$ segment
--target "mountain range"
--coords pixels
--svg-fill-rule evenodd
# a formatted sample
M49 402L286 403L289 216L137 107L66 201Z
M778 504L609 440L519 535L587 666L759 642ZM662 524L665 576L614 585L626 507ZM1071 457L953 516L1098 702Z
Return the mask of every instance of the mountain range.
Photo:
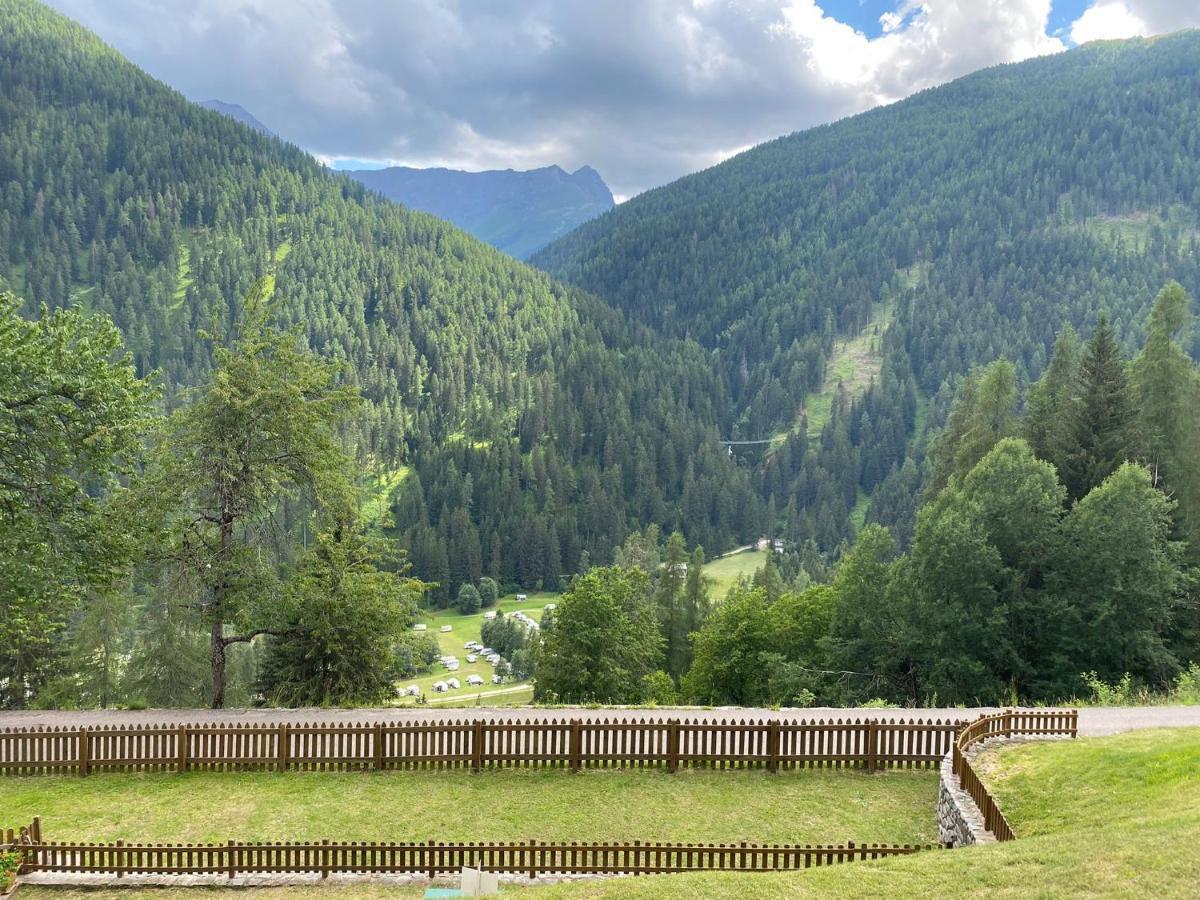
M377 170L348 170L347 174L387 198L446 219L475 236L522 260L551 242L614 207L613 195L599 174L587 165L570 174L555 165L528 171L505 170L469 172L440 168L391 167Z
M447 220L469 233L515 257L525 259L554 240L614 207L613 195L597 171L586 165L569 174L557 165L527 171L501 170L470 172L443 168L388 167L377 169L342 169L344 173L389 199ZM242 106L214 99L200 102L200 106L224 114L268 136L277 136Z

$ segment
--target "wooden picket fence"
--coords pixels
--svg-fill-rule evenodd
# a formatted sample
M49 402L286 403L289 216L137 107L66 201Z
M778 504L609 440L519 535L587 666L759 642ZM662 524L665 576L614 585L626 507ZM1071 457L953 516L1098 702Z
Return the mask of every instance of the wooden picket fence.
M973 745L989 739L1019 736L1061 736L1078 737L1078 711L1022 710L1007 710L1001 713L982 716L962 729L954 743L952 754L953 773L959 778L960 786L973 800L984 818L985 827L1000 841L1014 840L1015 836L1010 825L993 797L975 771L966 755L966 751Z
M84 775L97 771L288 770L325 771L350 770L481 769L509 767L583 769L606 767L679 769L684 768L761 768L773 771L820 767L867 769L933 767L949 752L965 722L958 720L761 720L752 722L717 720L545 720L523 721L456 721L355 724L194 724L84 728L13 728L0 730L0 774L19 776L53 773Z
M542 842L532 839L518 843L362 842L260 843L228 841L224 844L170 844L42 842L39 828L37 840L20 845L24 860L20 873L63 873L105 875L207 875L231 878L259 874L318 874L323 878L333 874L411 874L429 877L459 872L464 865L491 872L524 875L609 874L643 875L701 871L785 871L914 853L931 847L848 843L843 845L697 844L652 842L604 843Z

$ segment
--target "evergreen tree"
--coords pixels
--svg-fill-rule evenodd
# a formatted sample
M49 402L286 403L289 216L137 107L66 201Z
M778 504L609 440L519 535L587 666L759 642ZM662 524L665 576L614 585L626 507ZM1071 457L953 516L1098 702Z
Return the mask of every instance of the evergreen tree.
M286 583L285 611L278 615L282 623L269 639L259 687L270 702L286 706L339 706L380 704L394 695L393 648L410 625L423 584L402 575L377 569L369 540L348 526L337 526L333 531L319 535L312 548L303 556L295 574Z
M1193 561L1200 560L1200 464L1196 463L1200 442L1200 373L1184 352L1178 340L1189 335L1192 327L1188 296L1178 282L1171 282L1159 293L1150 316L1145 345L1131 366L1131 380L1138 413L1137 424L1144 459L1151 473L1154 484L1172 497L1176 503L1175 513L1189 542Z
M1067 422L1066 445L1060 474L1072 498L1080 498L1097 486L1123 462L1134 459L1135 419L1131 393L1126 374L1126 366L1117 343L1115 333L1106 316L1102 315L1084 350L1080 361L1074 400L1070 407Z
M1067 441L1067 429L1075 396L1075 387L1079 376L1080 352L1078 338L1073 328L1068 324L1058 333L1050 362L1042 376L1029 391L1023 431L1026 440L1038 457L1051 463L1060 470L1064 467Z
M459 612L464 615L471 615L477 613L481 607L481 595L479 590L471 584L463 583L458 592L455 605Z
M337 439L336 426L354 406L357 392L334 386L334 368L298 345L298 334L272 329L262 283L249 298L231 346L215 350L217 366L211 382L194 401L172 416L160 436L152 470L138 491L147 508L157 513L168 562L191 591L191 601L201 610L211 638L211 702L214 709L224 706L226 654L231 644L248 642L277 628L275 573L259 541L260 529L273 517L276 505L288 499L307 497L343 508L348 502L345 459ZM238 630L230 635L225 629L232 623Z

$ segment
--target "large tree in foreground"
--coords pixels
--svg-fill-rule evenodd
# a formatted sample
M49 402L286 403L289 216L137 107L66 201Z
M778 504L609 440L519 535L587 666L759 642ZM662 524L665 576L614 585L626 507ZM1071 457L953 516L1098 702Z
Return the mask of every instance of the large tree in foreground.
M189 404L174 414L164 428L144 495L148 507L162 510L160 545L168 547L167 557L209 633L213 708L224 706L227 648L286 627L275 577L277 563L265 537L279 508L290 501L343 508L348 491L345 478L349 466L338 441L337 426L357 403L356 391L335 386L336 367L308 351L299 332L274 330L262 282L248 298L232 342L215 350L216 367L211 380Z
M286 583L280 633L270 638L259 686L267 700L285 706L340 706L380 704L394 696L394 648L410 624L423 586L419 581L377 567L370 541L356 530L340 526L320 535Z
M118 521L108 514L106 502L124 465L139 449L152 404L152 392L145 381L138 379L129 358L121 353L120 333L105 316L86 318L77 310L46 312L35 322L19 316L20 303L12 294L0 293L0 705L23 706L29 693L46 679L57 641L70 613L85 593L107 591L128 565L128 545Z
M641 702L643 678L659 668L664 644L658 625L648 577L640 568L626 569L615 567L593 569L576 580L549 617L536 658L535 699L571 703L590 702L613 703Z

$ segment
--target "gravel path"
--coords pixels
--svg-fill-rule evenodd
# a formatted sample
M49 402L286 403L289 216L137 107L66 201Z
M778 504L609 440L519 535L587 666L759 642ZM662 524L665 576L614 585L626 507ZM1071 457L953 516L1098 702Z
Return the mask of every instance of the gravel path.
M621 718L631 720L663 719L752 721L776 718L782 720L843 718L883 720L923 718L971 719L996 708L890 709L817 708L772 710L749 708L618 709L562 708L555 709L478 707L454 709L360 709L230 710L56 711L0 712L0 728L39 726L47 727L116 725L185 724L212 722L251 722L255 723L300 722L452 721L478 719L508 721ZM1162 706L1158 707L1090 708L1080 709L1079 734L1093 737L1127 730L1161 727L1200 726L1200 706Z

